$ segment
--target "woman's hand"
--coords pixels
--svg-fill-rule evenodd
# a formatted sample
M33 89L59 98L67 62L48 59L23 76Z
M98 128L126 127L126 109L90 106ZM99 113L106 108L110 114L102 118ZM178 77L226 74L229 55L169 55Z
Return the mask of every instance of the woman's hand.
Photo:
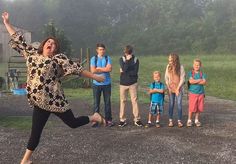
M2 15L4 25L5 24L9 24L9 13L7 12L3 12Z
M180 92L179 92L178 88L175 93L176 95L177 96L178 96Z
M9 19L9 13L7 12L3 12L2 15L3 22L7 30L10 35L10 36L14 34L16 32L13 26L10 24Z
M100 75L94 74L94 75L93 79L99 82L104 82L105 78L105 76L104 75Z
M133 57L131 56L133 55L129 54L127 55L126 56L126 60L129 60Z

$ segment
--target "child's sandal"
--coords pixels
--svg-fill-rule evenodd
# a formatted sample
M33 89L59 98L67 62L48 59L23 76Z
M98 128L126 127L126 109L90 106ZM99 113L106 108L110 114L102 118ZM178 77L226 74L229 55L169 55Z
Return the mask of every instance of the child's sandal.
M187 121L187 127L192 127L192 121Z
M174 126L173 121L169 121L169 122L168 126L171 127L173 127Z
M183 123L180 121L178 121L178 127L181 128L183 127Z
M156 122L156 128L160 128L161 127L159 122Z
M147 123L145 126L145 128L149 128L153 125L151 123Z
M201 127L201 123L198 121L196 122L195 123L196 127Z

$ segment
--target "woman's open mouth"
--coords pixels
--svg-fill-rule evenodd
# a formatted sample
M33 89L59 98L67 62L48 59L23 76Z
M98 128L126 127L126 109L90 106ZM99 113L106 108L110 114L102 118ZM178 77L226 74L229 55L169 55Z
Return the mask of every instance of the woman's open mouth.
M51 46L47 46L47 49L51 49Z

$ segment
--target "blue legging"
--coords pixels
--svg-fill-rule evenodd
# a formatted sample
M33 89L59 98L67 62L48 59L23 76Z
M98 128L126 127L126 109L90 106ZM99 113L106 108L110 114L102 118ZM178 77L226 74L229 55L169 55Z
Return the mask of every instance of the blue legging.
M70 127L72 128L76 128L78 127L89 123L89 117L87 116L83 116L75 118L71 110L69 110L63 113L50 112L39 108L38 107L34 107L32 119L32 125L31 134L30 138L28 142L27 149L34 151L37 146L38 146L42 131L51 113L55 114L57 116L66 124Z

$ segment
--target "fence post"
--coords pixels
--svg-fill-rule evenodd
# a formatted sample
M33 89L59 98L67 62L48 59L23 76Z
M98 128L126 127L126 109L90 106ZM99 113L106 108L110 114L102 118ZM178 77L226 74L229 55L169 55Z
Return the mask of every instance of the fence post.
M86 62L87 70L91 71L90 70L90 48L87 48L86 51L86 61L87 63ZM86 85L87 87L91 87L91 79L88 79Z
M80 52L80 61L82 64L83 60L83 49L81 47Z

